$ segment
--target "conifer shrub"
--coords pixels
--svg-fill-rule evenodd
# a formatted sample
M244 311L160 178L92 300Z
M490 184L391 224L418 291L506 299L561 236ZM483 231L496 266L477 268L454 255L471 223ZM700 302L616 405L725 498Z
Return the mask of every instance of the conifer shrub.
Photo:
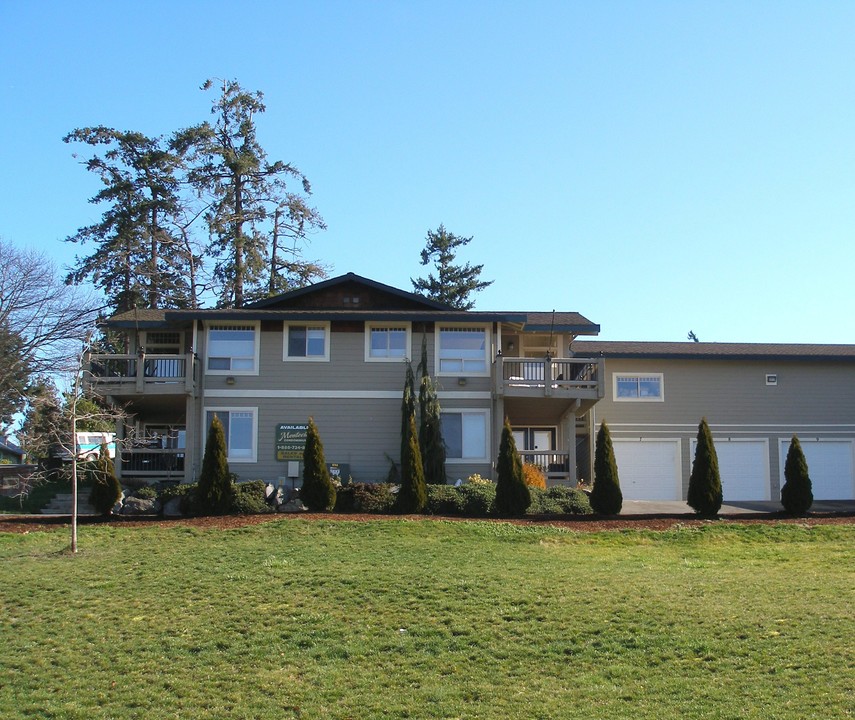
M620 513L622 506L622 494L619 483L618 469L609 430L606 423L602 422L596 440L594 471L594 483L590 497L590 504L595 513L607 515L616 515Z
M530 488L538 488L544 490L546 489L546 476L542 469L537 465L530 463L523 463L523 474L525 484Z
M530 488L532 502L527 511L527 515L562 515L566 514L577 515L589 515L593 512L587 495L578 489L564 486L554 486L544 490L537 488Z
M224 429L222 423L216 414L214 414L208 433L202 466L197 487L194 511L204 515L220 515L228 513L232 505L233 495L233 480L228 465Z
M715 517L722 506L722 489L718 463L713 438L705 417L698 426L697 445L691 473L688 492L687 502L701 517Z
M89 499L90 504L102 515L109 515L115 505L121 497L122 491L121 486L116 476L113 462L109 455L107 444L102 444L100 450L98 458L89 469L87 473L92 484Z
M401 465L401 484L397 499L396 508L398 512L410 514L422 512L426 505L427 499L424 472L415 424L415 420L411 416L410 421L406 446Z
M300 500L313 512L333 510L336 502L336 489L331 480L325 460L323 445L313 418L309 418L308 430L303 459L303 483L300 492Z
M502 516L512 516L523 515L531 503L531 497L528 486L525 484L521 459L518 454L508 418L505 418L501 439L497 463L496 504L497 513Z
M786 511L793 515L805 515L813 504L812 482L809 476L808 465L798 438L794 435L791 440L786 458L784 474L785 482L781 490L781 501Z
M267 504L265 492L266 484L263 480L254 480L250 481L235 483L234 490L233 501L229 512L239 514L260 514L272 512L272 508Z

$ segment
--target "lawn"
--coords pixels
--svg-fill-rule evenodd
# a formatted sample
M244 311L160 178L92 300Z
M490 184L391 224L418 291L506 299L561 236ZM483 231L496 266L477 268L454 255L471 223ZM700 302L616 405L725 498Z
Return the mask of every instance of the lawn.
M475 718L844 718L854 716L855 638L855 526L733 525L718 523L657 533L634 531L578 534L554 528L489 522L406 521L336 522L288 518L228 531L177 526L143 528L87 526L80 529L80 554L67 555L68 530L0 535L2 630L0 639L0 717L5 718Z

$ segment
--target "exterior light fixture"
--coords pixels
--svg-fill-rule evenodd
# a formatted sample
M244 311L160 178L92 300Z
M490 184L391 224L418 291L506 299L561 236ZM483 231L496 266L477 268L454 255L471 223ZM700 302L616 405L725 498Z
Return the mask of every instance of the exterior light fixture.
M229 385L234 385L236 381L235 377L233 376L227 376L226 379L226 384Z

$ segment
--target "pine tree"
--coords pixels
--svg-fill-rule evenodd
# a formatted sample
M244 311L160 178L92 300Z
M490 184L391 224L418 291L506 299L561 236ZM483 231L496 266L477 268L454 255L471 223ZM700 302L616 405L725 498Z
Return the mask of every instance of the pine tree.
M227 460L227 452L223 425L218 416L214 414L208 433L200 476L197 488L199 509L202 514L226 514L231 508L234 490Z
M95 462L95 466L90 472L92 486L89 501L102 515L109 515L115 505L121 497L122 489L116 476L114 464L109 455L107 444L102 444L98 458Z
M402 458L401 477L401 484L396 503L396 509L402 513L418 513L423 511L426 505L427 497L423 465L416 432L415 419L411 416L408 428L405 454Z
M717 457L711 432L705 417L698 426L697 445L691 473L688 492L687 503L702 517L715 517L722 506L722 488Z
M622 493L620 488L618 470L612 442L607 424L603 421L597 436L596 444L594 470L594 483L590 498L590 502L594 511L600 514L611 515L619 515L622 505Z
M483 281L479 278L484 265L471 266L467 263L463 265L453 265L457 248L467 245L473 238L467 238L449 233L441 224L436 231L428 231L425 248L421 252L421 265L428 265L432 260L437 268L437 277L429 273L427 279L411 279L415 292L458 309L471 309L474 305L474 301L469 299L470 294L480 291L491 285L493 281Z
M506 417L501 437L497 466L496 507L499 514L503 516L510 516L523 515L531 503L531 497L529 489L524 480L523 464L516 447L512 431L508 420Z
M785 483L781 490L781 501L786 511L793 515L805 515L813 504L812 482L809 476L808 465L798 438L794 434L789 447L785 463Z
M337 495L335 487L331 480L325 458L323 445L317 427L314 422L313 418L309 418L308 430L303 459L303 482L299 497L311 511L331 511L335 505Z

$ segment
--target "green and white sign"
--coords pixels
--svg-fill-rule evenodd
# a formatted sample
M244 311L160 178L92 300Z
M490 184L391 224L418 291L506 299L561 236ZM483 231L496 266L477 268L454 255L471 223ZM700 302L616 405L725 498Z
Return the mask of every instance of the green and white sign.
M278 424L276 427L275 440L274 438L276 461L298 460L302 460L308 431L308 424Z

